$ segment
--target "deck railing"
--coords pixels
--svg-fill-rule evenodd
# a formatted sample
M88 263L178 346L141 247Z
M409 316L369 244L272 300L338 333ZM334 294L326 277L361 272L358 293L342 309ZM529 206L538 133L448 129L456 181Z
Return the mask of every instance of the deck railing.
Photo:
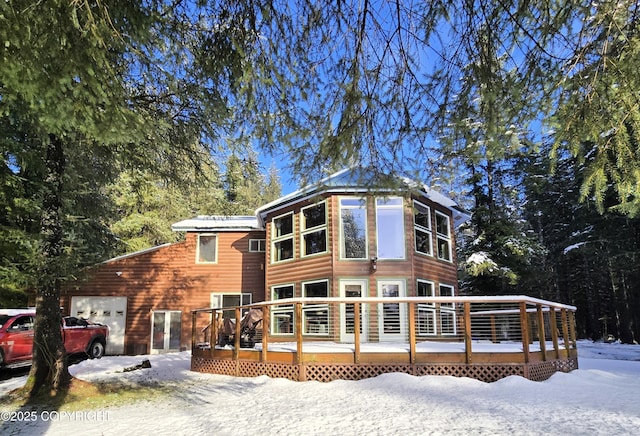
M268 363L275 354L284 352L295 353L293 364L304 364L306 355L315 355L324 347L334 353L345 347L352 356L352 363L358 364L378 346L389 347L404 345L408 354L408 363L425 362L425 354L457 354L461 363L489 362L486 356L501 353L516 353L520 362L543 361L576 357L575 307L525 296L494 296L488 297L326 298L292 298L233 307L199 309L193 311L192 347L208 357L230 357L234 360L247 358ZM252 322L232 322L245 319L253 308Z

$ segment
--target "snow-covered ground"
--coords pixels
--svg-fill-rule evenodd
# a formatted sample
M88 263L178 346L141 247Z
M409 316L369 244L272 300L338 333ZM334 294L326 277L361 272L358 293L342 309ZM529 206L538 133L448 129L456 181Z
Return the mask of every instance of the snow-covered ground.
M579 341L578 345L580 369L567 374L557 373L545 382L533 382L515 375L490 384L471 379L442 376L415 377L403 374L388 374L362 381L296 382L265 377L243 378L189 372L190 356L188 352L164 355L107 357L82 362L70 368L73 375L87 381L123 381L133 384L163 383L172 387L170 394L129 405L70 415L38 412L32 422L0 422L0 435L72 434L137 435L194 435L199 434L234 435L255 433L267 435L415 435L419 434L490 435L631 435L640 433L640 346ZM25 376L0 382L0 396L25 383ZM140 364L145 357L151 360L152 368L122 373L123 368Z

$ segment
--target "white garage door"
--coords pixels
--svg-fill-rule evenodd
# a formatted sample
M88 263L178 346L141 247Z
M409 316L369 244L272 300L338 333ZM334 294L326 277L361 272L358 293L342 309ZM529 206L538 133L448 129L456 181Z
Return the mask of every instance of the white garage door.
M71 316L79 317L89 319L94 322L98 322L109 326L110 331L105 354L117 355L118 354L124 354L124 340L126 320L127 297L91 297L72 297L71 304Z

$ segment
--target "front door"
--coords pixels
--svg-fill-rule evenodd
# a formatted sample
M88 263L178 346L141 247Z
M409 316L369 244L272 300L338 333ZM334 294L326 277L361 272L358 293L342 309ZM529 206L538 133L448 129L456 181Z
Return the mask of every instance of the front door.
M340 340L343 342L355 342L355 305L344 303L340 305ZM359 298L368 296L368 284L367 280L344 280L340 282L340 296L344 298ZM368 339L368 304L360 304L360 341L365 343Z
M395 302L391 303L382 303L378 305L378 320L380 341L401 342L407 340L406 331L407 331L406 324L406 303L400 303ZM401 297L406 297L405 282L401 280L383 280L378 282L378 297L382 298Z
M181 311L154 311L152 314L152 323L151 354L155 354L172 351L179 351L181 338Z

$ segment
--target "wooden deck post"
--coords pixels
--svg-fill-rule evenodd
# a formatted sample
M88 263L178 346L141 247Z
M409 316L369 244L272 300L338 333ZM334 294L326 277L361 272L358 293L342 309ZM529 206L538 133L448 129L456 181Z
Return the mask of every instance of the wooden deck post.
M359 365L360 361L360 345L361 339L360 334L361 324L360 319L361 307L361 303L357 302L359 303L354 303L354 363Z
M262 319L262 340L261 361L265 362L268 361L268 348L270 323L270 305L265 305L262 309L263 316Z
M569 318L569 328L570 338L573 349L577 349L577 342L575 320L575 312L571 311L568 312Z
M408 315L409 321L409 343L410 363L415 365L416 361L416 336L415 313L415 303L410 301L408 305L409 307L409 311Z
M192 336L191 341L192 345L192 349L193 351L196 347L196 328L197 312L192 312Z
M521 331L524 359L524 363L529 363L530 356L529 355L529 327L528 318L526 310L526 303L521 301L520 306L520 317Z
M544 324L544 316L541 304L537 304L536 307L537 314L538 332L540 347L542 353L542 357L543 361L547 361L546 344L546 338Z
M465 354L466 363L471 365L472 361L472 344L471 321L470 302L466 301L463 303L464 309L464 320L463 318L464 326Z
M554 307L550 307L550 317L551 333L555 354L556 359L560 358L558 338L558 331L556 311Z
M295 326L296 346L296 362L299 366L302 363L303 349L302 320L302 303L297 302L299 303L295 303L295 318L294 322Z
M212 350L214 349L217 342L217 311L213 308L210 313L210 332L209 343Z
M562 331L564 344L567 351L570 349L569 337L568 328L568 323L567 310L563 308L561 311Z
M234 340L233 361L237 361L239 356L240 342L240 334L241 330L240 326L241 316L241 308L236 306L235 311L235 321L236 319L235 325Z

